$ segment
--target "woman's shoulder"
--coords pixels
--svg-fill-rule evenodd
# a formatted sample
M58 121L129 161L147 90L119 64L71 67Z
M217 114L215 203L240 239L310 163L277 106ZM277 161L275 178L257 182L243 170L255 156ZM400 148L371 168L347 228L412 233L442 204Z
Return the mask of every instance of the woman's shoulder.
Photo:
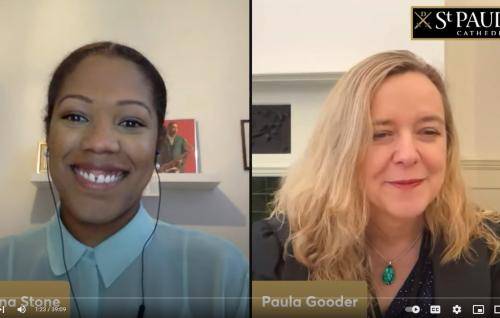
M276 217L272 217L257 221L252 224L252 244L256 243L261 244L268 244L275 245L282 249L289 235L289 225L286 218L280 219Z
M18 234L11 235L0 238L0 280L8 280L17 277L15 273L21 273L28 272L37 264L42 263L47 261L47 254L46 250L47 242L47 234L46 230L47 224L42 224Z
M156 244L160 244L162 249L167 250L174 255L192 258L202 258L208 261L224 260L228 262L243 264L247 263L245 257L239 248L233 243L225 239L203 232L164 222L159 222L157 232L155 234L156 240Z
M491 210L479 210L475 213L479 213L481 221L478 225L476 232L476 234L473 238L472 244L477 245L484 246L484 248L488 250L488 255L492 256L498 260L500 257L500 250L499 252L500 244L499 242L500 238L500 212L495 211Z
M2 256L8 250L14 248L21 250L33 248L39 248L46 243L46 229L49 223L44 223L46 224L41 224L17 234L8 235L0 238L0 252Z
M293 257L291 248L287 248L288 252L286 257L284 257L284 247L287 239L290 234L288 223L286 219L279 219L275 217L271 217L253 223L252 228L252 280L282 280L287 274L292 267L291 266L299 268L296 261ZM298 276L290 272L291 276L290 279L299 279Z
M500 212L494 211L483 211L485 210L478 212L479 213L483 213L487 215L484 219L483 217L482 225L487 227L488 228L495 234L500 237Z

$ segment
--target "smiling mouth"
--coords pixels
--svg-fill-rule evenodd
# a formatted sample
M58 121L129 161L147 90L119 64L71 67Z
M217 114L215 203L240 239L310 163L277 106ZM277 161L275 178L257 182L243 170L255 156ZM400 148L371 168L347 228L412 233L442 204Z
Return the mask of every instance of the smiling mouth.
M124 170L111 170L95 168L85 168L78 165L71 165L71 168L75 175L77 180L80 184L86 188L97 189L106 189L111 188L115 186L125 178L126 178L129 172Z
M424 179L409 179L405 180L399 180L387 182L391 185L401 189L410 189L414 188L418 186L422 183Z

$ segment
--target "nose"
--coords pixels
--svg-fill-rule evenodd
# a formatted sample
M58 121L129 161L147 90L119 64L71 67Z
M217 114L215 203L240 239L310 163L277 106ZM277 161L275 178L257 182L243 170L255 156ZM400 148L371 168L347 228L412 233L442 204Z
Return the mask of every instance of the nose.
M112 123L107 121L106 118L95 119L90 125L86 127L81 143L83 150L90 151L97 153L114 153L119 151L120 147L119 141L115 131L114 131Z
M403 134L400 135L396 144L396 148L393 155L393 162L399 165L406 166L410 166L415 164L419 161L420 155L415 141L411 133Z

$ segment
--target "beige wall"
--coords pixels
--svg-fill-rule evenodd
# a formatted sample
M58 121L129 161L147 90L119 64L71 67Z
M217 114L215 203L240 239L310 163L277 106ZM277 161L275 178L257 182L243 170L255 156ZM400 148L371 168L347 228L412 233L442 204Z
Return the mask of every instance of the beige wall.
M446 40L445 45L445 75L453 111L459 134L462 157L466 160L464 166L465 175L472 190L471 192L474 199L483 206L500 210L500 68L500 40ZM500 6L500 1L468 1L446 0L446 6Z
M450 97L457 123L460 128L459 132L461 143L461 151L464 158L470 159L493 160L500 159L500 131L499 127L500 113L500 41L474 41L446 41L445 48L445 59L446 79L449 90Z
M43 138L42 115L49 78L57 63L72 50L86 43L101 40L112 40L133 46L153 61L165 78L169 95L167 118L193 118L198 119L201 166L203 172L219 174L221 181L219 187L211 191L167 191L162 210L162 219L175 221L231 240L248 254L248 172L243 170L240 130L240 119L248 119L249 19L248 0L185 0L181 1L127 0L26 0L20 1L0 0L0 117L2 121L0 128L0 204L2 211L0 226L0 236L19 232L44 221L54 212L47 190L37 190L29 181L35 170L37 142ZM146 199L145 204L153 214L156 210L156 199Z

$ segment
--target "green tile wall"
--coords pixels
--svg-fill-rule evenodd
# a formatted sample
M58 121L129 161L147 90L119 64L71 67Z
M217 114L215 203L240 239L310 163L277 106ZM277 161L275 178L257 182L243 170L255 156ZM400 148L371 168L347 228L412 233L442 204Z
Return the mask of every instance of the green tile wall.
M267 204L273 199L273 193L277 190L281 177L252 177L252 199L251 221L252 223L269 215L271 209Z

